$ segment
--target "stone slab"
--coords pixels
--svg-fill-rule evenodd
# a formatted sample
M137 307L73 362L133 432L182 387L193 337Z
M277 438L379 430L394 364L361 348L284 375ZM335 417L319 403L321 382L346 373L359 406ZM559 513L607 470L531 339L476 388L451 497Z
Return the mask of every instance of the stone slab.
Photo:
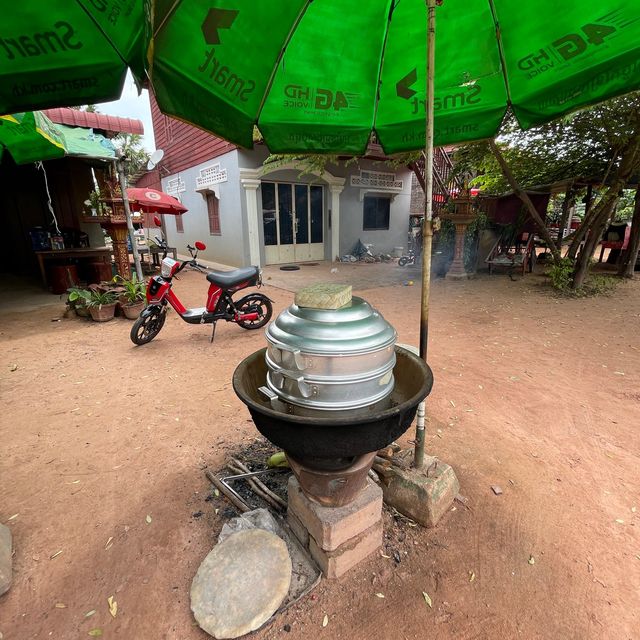
M326 551L319 546L312 536L309 537L309 551L311 555L318 564L327 579L339 578L360 562L381 548L382 544L383 528L381 517L375 524L332 551Z
M382 485L384 500L387 504L394 507L401 513L411 518L425 527L434 527L440 519L449 509L459 491L459 482L452 468L447 464L435 458L426 457L423 469L404 468L392 467L390 476L386 478Z
M319 547L326 551L334 550L344 543L379 521L381 517L383 494L381 489L368 478L366 487L360 492L353 502L341 507L325 507L313 502L304 495L296 478L291 475L288 485L288 515L293 514L314 540ZM290 526L294 529L296 522L292 525L290 520Z
M351 302L352 298L352 285L329 283L316 283L303 288L295 294L295 304L301 307L320 309L337 309Z
M12 535L10 529L6 526L0 523L0 595L4 594L10 588L12 581Z
M236 638L259 628L272 616L287 595L291 583L292 564L285 542L275 534L261 529L251 529L234 533L215 546L201 564L193 580L190 593L192 610L195 618L202 629L217 639Z

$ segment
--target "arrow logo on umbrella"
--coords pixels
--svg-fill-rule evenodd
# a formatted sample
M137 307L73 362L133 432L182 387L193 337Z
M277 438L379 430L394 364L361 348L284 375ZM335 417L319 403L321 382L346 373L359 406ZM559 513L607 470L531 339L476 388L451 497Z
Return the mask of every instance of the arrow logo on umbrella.
M206 43L212 45L220 44L220 38L218 32L219 29L230 29L239 12L238 10L216 9L210 9L202 25L202 31L204 35Z
M409 99L414 96L417 92L410 88L417 80L417 71L415 68L399 81L397 82L396 86L397 96L405 99Z

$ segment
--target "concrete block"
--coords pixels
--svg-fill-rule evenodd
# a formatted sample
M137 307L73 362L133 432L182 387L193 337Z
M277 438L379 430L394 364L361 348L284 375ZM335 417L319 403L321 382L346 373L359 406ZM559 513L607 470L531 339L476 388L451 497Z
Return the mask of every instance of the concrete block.
M459 492L459 483L453 469L447 464L435 458L426 458L424 467L419 470L411 468L404 469L394 466L383 484L384 500L387 504L394 507L401 513L411 518L425 527L434 527L443 515L451 506L455 497Z
M321 569L326 578L331 579L338 578L367 557L381 548L383 531L382 518L378 522L364 531L347 541L334 550L328 551L321 548L311 535L309 539L309 551L311 555Z
M4 525L0 523L0 595L4 594L10 588L12 580L12 535L10 529Z
M295 304L302 307L321 309L337 309L351 302L352 298L352 285L329 283L316 283L303 288L295 294Z
M372 526L380 520L382 511L382 489L368 479L366 486L358 495L353 502L341 507L324 507L310 500L304 495L296 478L291 476L288 486L288 513L292 513L315 541L320 548L326 551L333 551L341 545Z
M309 542L309 534L307 530L294 513L289 509L287 513L287 521L291 530L295 536L304 548L308 548Z

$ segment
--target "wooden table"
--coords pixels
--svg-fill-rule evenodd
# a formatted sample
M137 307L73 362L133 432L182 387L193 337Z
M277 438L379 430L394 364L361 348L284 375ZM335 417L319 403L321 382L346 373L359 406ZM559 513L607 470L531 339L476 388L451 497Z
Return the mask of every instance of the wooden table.
M144 247L138 246L138 252L142 260L145 255L150 254L152 260L152 264L159 266L160 264L160 256L164 253L164 249L156 246L154 247ZM168 254L172 255L174 260L177 260L177 252L176 248L172 247L168 247L166 250Z
M56 259L79 258L101 258L105 261L111 261L112 250L106 247L101 248L81 248L35 251L39 266L44 287L47 288L48 284L44 262L47 260Z

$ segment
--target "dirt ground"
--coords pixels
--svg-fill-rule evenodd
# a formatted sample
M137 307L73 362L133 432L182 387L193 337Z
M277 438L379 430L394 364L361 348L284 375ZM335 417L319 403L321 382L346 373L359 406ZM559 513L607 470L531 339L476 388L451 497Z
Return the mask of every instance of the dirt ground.
M549 295L539 275L512 282L504 275L483 276L465 283L433 282L429 359L437 381L428 402L428 451L455 467L467 505L456 503L436 529L425 530L385 516L385 556L375 555L338 581L326 582L252 637L261 640L278 638L377 639L640 639L640 281L621 285L614 297L561 301ZM0 314L0 388L3 404L0 424L0 521L11 527L15 546L13 587L0 600L0 639L13 640L35 638L79 639L100 628L103 638L189 640L208 638L194 623L189 607L190 581L231 512L222 498L213 498L203 470L222 468L226 452L257 437L248 412L231 391L231 374L240 359L264 345L263 332L247 332L232 324L219 325L215 344L209 344L209 327L186 325L173 313L158 338L142 348L129 342L130 322L121 318L103 325L75 318L61 320L63 305L56 303L21 314L6 308ZM398 329L400 342L417 343L420 289L375 276L396 265L373 265L370 272L359 270L357 289ZM204 304L204 276L189 272L176 286L177 293L195 307ZM293 300L281 272L273 272L265 288L279 312ZM107 600L114 595L118 615L110 616ZM490 486L499 485L504 493L495 496ZM429 594L433 608L426 606L423 591Z

